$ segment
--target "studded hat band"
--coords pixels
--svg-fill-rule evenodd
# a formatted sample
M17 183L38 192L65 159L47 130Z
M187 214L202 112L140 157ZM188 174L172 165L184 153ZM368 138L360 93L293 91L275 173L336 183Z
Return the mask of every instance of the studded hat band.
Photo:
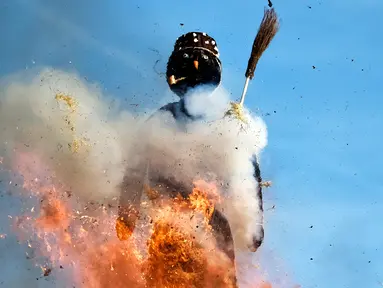
M190 32L188 33L183 35L178 38L174 46L174 51L179 51L190 48L195 49L201 49L207 51L208 51L214 55L214 56L219 57L219 51L215 40L211 37L205 33L201 32Z

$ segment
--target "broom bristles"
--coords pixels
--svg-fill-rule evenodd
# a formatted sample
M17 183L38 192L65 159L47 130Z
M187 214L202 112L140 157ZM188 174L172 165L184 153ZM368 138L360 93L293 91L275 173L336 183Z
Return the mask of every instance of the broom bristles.
M267 48L278 31L279 29L279 24L277 15L274 8L264 10L264 15L253 44L251 55L249 59L247 69L245 74L246 78L252 79L254 76L254 74L258 61L263 53Z

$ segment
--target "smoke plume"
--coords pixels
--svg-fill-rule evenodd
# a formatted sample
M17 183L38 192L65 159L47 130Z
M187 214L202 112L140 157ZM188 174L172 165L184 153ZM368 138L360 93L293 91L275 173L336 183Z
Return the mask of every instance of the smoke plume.
M187 122L182 125L177 124L169 113L161 112L148 119L146 115L134 115L128 111L112 108L109 104L111 100L94 85L84 82L79 75L51 69L44 69L31 77L15 76L3 80L0 95L0 156L5 167L13 167L15 152L32 152L41 158L50 170L45 172L48 175L55 175L55 179L70 190L81 203L95 202L104 203L115 203L119 195L119 187L125 173L131 169L143 169L141 163L149 159L150 165L166 176L173 177L186 185L192 185L193 181L201 179L216 182L223 199L218 208L227 216L232 229L237 250L247 249L253 235L259 232L259 225L263 220L256 194L256 182L253 176L254 170L251 160L254 155L259 157L267 142L267 131L263 120L245 111L249 121L248 126L224 115L230 104L229 94L223 88L219 88L212 94L202 90L197 90L187 96L185 101L188 111L194 115L205 116L192 122Z

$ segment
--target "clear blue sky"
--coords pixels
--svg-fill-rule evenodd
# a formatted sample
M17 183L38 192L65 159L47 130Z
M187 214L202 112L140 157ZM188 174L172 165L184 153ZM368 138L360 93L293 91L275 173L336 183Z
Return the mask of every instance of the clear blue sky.
M383 218L382 132L383 118L382 108L383 42L383 2L379 0L301 1L288 1L274 0L274 6L281 18L281 29L271 46L260 61L246 101L248 106L263 115L269 130L269 144L262 158L263 177L274 182L273 187L265 191L265 208L276 207L266 213L266 241L262 253L267 257L271 252L288 271L293 281L305 287L369 288L380 287L383 280L383 227L380 223ZM106 93L125 99L127 107L136 107L129 104L141 104L137 109L158 107L167 92L166 80L153 70L154 63L159 60L155 68L162 74L165 70L166 61L175 39L181 34L193 30L205 31L216 39L221 52L224 71L223 85L238 98L241 91L250 47L268 1L159 1L117 0L113 1L87 0L48 1L28 0L1 0L0 5L0 75L4 76L28 68L47 65L80 73L90 81L99 83ZM14 283L26 264L6 264L0 261L0 283ZM16 247L6 241L0 242L0 257L9 260ZM0 201L0 216L4 218L12 200L4 196ZM42 287L39 281L34 281L31 287ZM17 273L9 267L20 267Z

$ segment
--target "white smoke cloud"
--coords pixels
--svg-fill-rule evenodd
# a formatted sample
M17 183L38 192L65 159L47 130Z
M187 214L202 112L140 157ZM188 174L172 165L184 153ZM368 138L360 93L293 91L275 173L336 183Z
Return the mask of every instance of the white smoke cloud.
M151 165L163 174L169 176L173 176L185 183L190 183L197 178L217 181L220 185L220 190L224 195L225 199L219 208L227 216L235 239L236 247L240 249L247 249L252 243L252 237L260 235L260 226L263 222L263 216L259 208L259 200L256 194L256 188L258 184L253 177L254 169L251 159L255 155L258 159L263 149L267 143L267 129L262 119L253 116L245 109L245 114L249 124L243 123L231 117L223 117L228 109L230 101L228 94L224 89L219 88L212 94L207 94L203 91L195 91L185 99L186 105L189 112L195 115L204 115L204 119L186 123L184 127L179 127L168 113L161 113L145 124L144 135L140 136L150 147L144 153L150 153ZM183 129L186 133L181 132Z
M258 207L258 200L256 196L256 182L253 177L254 170L250 160L253 155L259 157L267 142L267 128L262 120L245 111L250 124L242 126L236 119L223 116L229 105L230 100L227 92L221 87L209 95L203 91L196 91L187 97L186 104L191 113L206 116L204 121L198 120L181 127L176 124L168 113L159 113L148 121L146 116L135 116L127 111L112 110L109 104L110 100L93 85L83 82L78 75L51 69L45 69L32 77L12 77L4 80L0 94L0 156L4 158L4 164L11 164L15 150L20 149L38 154L47 162L58 179L73 191L74 195L85 201L105 201L119 196L118 186L121 182L127 167L134 168L145 159L150 159L151 166L159 170L166 176L172 176L188 185L198 178L217 181L226 199L219 208L228 218L238 249L247 248L252 236L259 232L259 225L263 220ZM80 105L70 117L76 130L72 131L65 120L69 113L68 107L54 98L59 93L72 96ZM68 145L79 139L84 139L86 145L80 146L77 153L72 152Z
M100 91L91 85L84 84L77 75L70 74L60 71L45 69L35 77L27 81L23 78L7 79L1 95L0 120L0 152L6 161L11 160L15 148L34 152L41 156L51 167L63 182L80 196L86 197L88 199L97 200L117 194L116 188L123 175L123 145L128 144L124 140L133 130L128 124L124 130L118 124L124 122L132 122L131 115L124 113L110 119L109 106L107 100ZM54 98L58 92L64 95L71 95L78 101L79 105L74 114L69 116L75 127L75 131L71 131L70 127L64 118L70 114L68 107ZM77 139L84 139L90 146L80 148L78 153L73 153L69 147Z

